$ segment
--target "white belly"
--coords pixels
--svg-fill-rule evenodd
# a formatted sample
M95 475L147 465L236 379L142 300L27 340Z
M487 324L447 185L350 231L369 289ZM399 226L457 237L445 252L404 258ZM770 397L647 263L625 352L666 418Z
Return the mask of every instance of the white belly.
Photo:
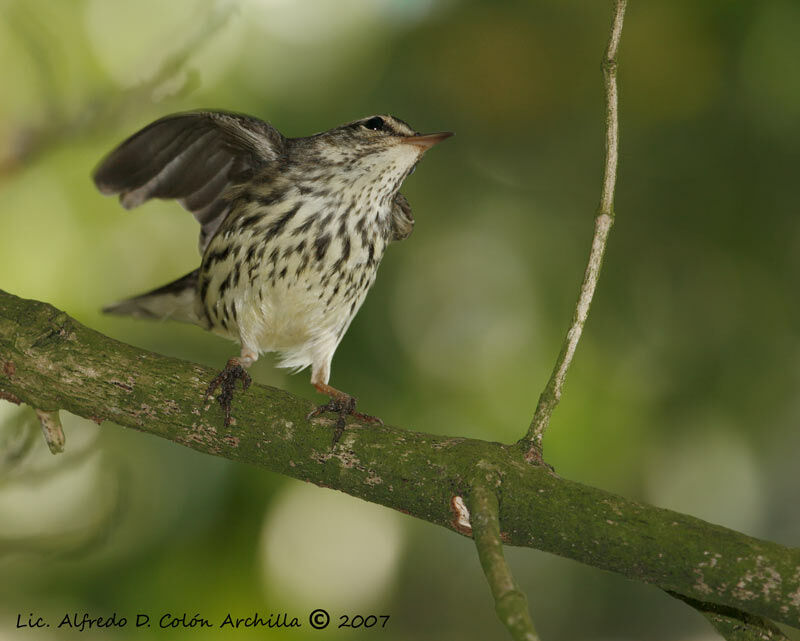
M317 209L318 203L312 200L304 203L280 229L280 233L270 233L270 225L282 216L291 203L247 226L237 225L249 212L245 212L212 240L206 254L209 261L207 295L201 297L212 318L211 329L240 340L244 349L255 353L278 352L282 354L281 366L300 369L310 365L326 379L332 355L372 284L388 238L384 221L389 214L388 203L377 209L352 210L343 204L324 215ZM225 257L213 261L214 252Z

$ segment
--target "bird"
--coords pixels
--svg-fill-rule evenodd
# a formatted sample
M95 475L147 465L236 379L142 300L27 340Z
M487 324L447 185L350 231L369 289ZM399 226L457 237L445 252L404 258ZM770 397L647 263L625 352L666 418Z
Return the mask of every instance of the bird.
M356 411L356 398L329 385L332 357L374 282L379 264L389 244L409 237L415 225L411 207L399 189L427 150L454 134L448 131L421 135L401 119L385 114L362 118L308 137L286 137L270 124L258 118L228 111L204 110L167 115L130 136L109 153L94 170L93 181L102 195L117 195L123 208L132 209L151 199L174 199L200 222L198 247L202 258L199 268L166 285L104 308L105 313L153 319L171 319L194 324L240 343L241 350L207 386L206 401L217 392L226 428L233 422L231 405L237 380L245 391L252 382L247 370L263 352L278 352L278 366L298 371L310 366L312 385L330 400L309 413L307 419L326 412L338 414L336 438L341 435L348 414L374 423L381 420Z

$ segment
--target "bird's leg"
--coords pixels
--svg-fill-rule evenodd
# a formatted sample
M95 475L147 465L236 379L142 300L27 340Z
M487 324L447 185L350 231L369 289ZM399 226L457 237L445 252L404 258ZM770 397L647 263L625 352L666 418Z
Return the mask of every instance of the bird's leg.
M366 422L376 423L383 426L383 422L380 418L358 412L355 409L357 401L356 398L325 383L317 382L312 384L319 393L329 396L329 402L319 406L307 415L307 420L322 413L329 412L338 414L338 418L333 443L335 444L341 436L345 427L345 417L349 415Z
M232 423L231 410L231 402L234 396L235 384L237 380L241 380L243 392L248 388L252 380L246 370L257 358L257 353L243 348L240 356L229 359L224 369L210 382L205 395L206 402L213 395L217 388L221 388L217 399L225 414L224 424L227 428Z

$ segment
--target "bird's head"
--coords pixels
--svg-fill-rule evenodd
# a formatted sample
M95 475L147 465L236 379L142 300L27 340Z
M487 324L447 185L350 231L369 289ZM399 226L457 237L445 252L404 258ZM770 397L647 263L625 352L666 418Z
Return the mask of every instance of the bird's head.
M307 139L320 162L333 166L351 181L367 180L380 181L390 190L397 189L404 178L412 171L424 152L454 134L447 132L420 134L403 121L390 115L375 115L354 121Z

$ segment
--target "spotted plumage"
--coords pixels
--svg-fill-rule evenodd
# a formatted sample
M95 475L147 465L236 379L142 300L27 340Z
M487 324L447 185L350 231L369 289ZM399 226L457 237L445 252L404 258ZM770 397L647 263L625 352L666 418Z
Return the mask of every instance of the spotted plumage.
M224 385L220 397L229 423L231 387L237 377L249 382L245 369L263 352L280 352L280 366L298 369L312 366L311 382L332 399L324 408L353 413L354 399L328 385L332 356L374 281L382 257L389 243L406 238L412 231L414 219L407 201L398 190L425 151L451 133L420 135L401 120L386 115L369 117L305 138L286 138L270 125L255 118L224 112L207 111L172 115L157 121L127 139L104 159L93 176L102 194L118 194L124 208L134 207L151 198L175 198L201 223L199 246L202 256L201 267L171 284L107 308L106 312L154 318L170 318L193 323L242 343L241 353L213 383Z

